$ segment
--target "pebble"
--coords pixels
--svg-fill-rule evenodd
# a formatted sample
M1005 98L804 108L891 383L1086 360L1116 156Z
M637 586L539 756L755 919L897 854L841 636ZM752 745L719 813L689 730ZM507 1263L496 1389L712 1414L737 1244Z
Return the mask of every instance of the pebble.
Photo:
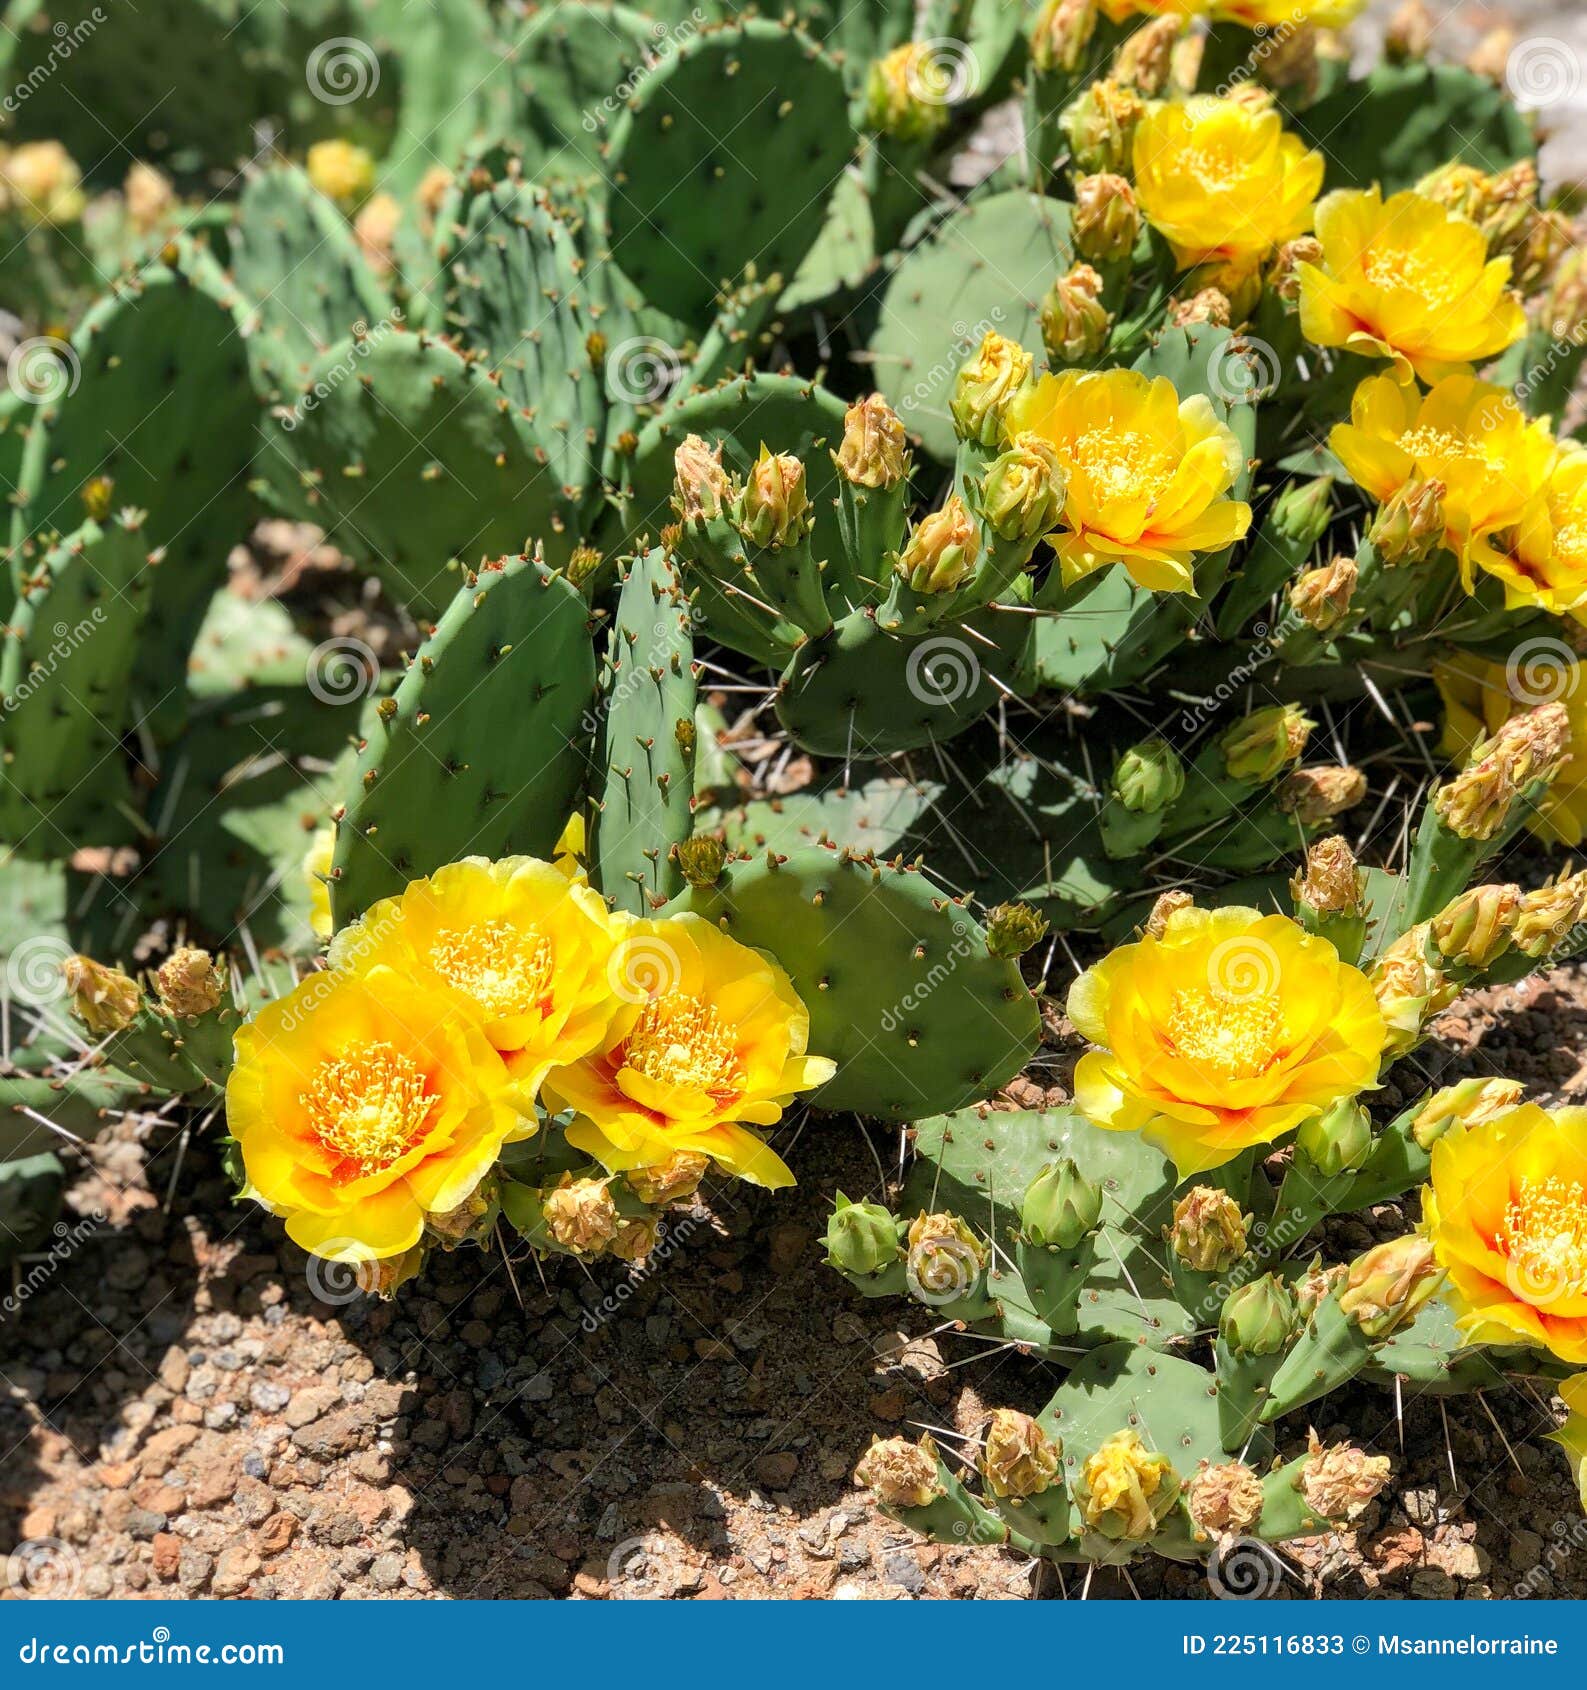
M249 1399L253 1406L262 1412L272 1414L278 1413L286 1407L291 1398L291 1392L285 1387L274 1382L257 1381L250 1388Z

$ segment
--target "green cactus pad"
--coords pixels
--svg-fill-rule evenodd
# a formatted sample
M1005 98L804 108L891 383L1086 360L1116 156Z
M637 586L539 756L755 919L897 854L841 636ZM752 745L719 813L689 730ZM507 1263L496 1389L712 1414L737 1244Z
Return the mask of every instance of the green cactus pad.
M1070 207L1058 201L1016 190L967 204L905 255L883 296L879 324L870 344L878 386L933 457L951 463L957 442L948 406L959 367L989 331L997 331L1041 358L1040 308L1052 283L1074 263Z
M815 846L790 852L785 860L731 863L713 888L688 888L674 904L717 921L733 938L776 955L811 1013L810 1050L837 1061L837 1075L811 1099L820 1107L904 1121L951 1109L990 1095L1019 1072L1035 1048L1039 1030L1036 1006L1015 965L988 955L983 928L918 870L893 867Z
M706 830L720 830L729 847L757 854L769 849L785 853L799 846L819 844L823 839L842 848L886 857L901 851L914 836L915 823L941 796L944 789L934 781L918 784L900 777L880 773L846 787L836 782L819 790L801 791L699 816L697 826Z
M11 1264L18 1256L38 1250L47 1240L62 1211L65 1188L65 1170L56 1155L47 1152L36 1156L0 1162L0 1266ZM0 1082L0 1109L4 1109L3 1090L5 1082Z
M45 1155L72 1139L91 1140L118 1115L135 1106L145 1091L137 1082L108 1070L85 1070L63 1077L26 1076L0 1080L0 1156L8 1161Z
M1360 1377L1376 1384L1392 1387L1397 1377L1413 1387L1417 1393L1456 1394L1499 1387L1506 1379L1489 1351L1471 1347L1459 1331L1453 1309L1443 1297L1435 1297L1423 1305L1410 1325L1389 1337L1376 1351L1371 1365L1364 1369Z
M337 836L331 887L333 918L339 928L410 881L466 856L550 855L574 806L584 771L596 671L584 600L568 582L530 559L516 558L487 569L458 593L416 658L364 748Z
M592 879L614 907L646 915L684 884L670 849L692 834L696 688L691 618L675 568L665 552L655 548L632 562L619 596L602 677L596 767L596 808L591 845Z
M610 149L612 251L618 263L656 305L700 325L710 318L719 286L741 280L751 265L760 276L779 274L790 280L821 233L826 207L856 146L841 69L807 35L781 24L756 19L700 34L677 44L640 81L612 130Z

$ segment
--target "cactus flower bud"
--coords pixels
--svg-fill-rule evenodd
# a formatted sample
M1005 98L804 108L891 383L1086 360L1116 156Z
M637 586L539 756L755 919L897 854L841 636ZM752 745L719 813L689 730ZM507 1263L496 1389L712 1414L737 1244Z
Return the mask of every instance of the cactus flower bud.
M1281 810L1296 817L1303 826L1312 827L1328 821L1361 803L1368 790L1366 776L1360 769L1346 765L1297 769L1291 772L1280 784L1277 796Z
M1170 300L1167 313L1170 326L1187 327L1202 324L1225 328L1231 326L1234 308L1230 299L1222 290L1210 286L1199 290L1187 298Z
M1011 401L1030 385L1034 367L1033 357L1018 343L990 330L973 356L960 369L949 405L958 438L996 449L1004 439L1004 418Z
M1430 48L1437 21L1424 0L1404 0L1387 23L1383 44L1384 57L1392 64L1401 64L1425 59Z
M878 490L893 489L909 475L910 461L903 421L878 392L855 402L846 410L843 440L833 459L841 475L852 485Z
M142 1001L142 994L137 982L119 969L98 963L84 955L73 955L62 964L62 972L76 1014L95 1037L104 1037L123 1030L137 1017Z
M1338 836L1330 836L1310 846L1307 851L1304 873L1292 882L1292 893L1298 905L1303 905L1318 915L1364 917L1366 913L1366 878L1346 840Z
M1174 890L1158 895L1143 927L1144 936L1161 939L1165 934L1168 922L1172 915L1182 909L1193 907L1194 899L1189 892Z
M1231 779L1254 785L1262 785L1275 781L1288 765L1300 759L1314 724L1294 703L1259 709L1226 730L1220 741L1226 772Z
M764 444L739 497L735 514L737 524L746 541L763 548L779 549L799 544L810 532L814 516L808 501L804 465L793 456L774 454Z
M910 1223L907 1236L906 1272L909 1289L918 1300L933 1305L962 1298L974 1289L986 1264L990 1252L965 1222L951 1213L922 1213Z
M1175 47L1183 31L1182 20L1176 16L1162 16L1141 25L1128 37L1115 56L1111 74L1119 83L1135 88L1149 100L1160 97L1171 79Z
M603 1253L618 1233L620 1217L606 1179L583 1178L576 1180L569 1174L564 1174L558 1186L543 1194L542 1211L548 1232L557 1243L577 1255L597 1255Z
M1349 1443L1323 1447L1314 1430L1308 1430L1309 1458L1300 1473L1299 1486L1309 1509L1329 1520L1347 1523L1358 1518L1383 1489L1392 1471L1389 1457L1368 1455Z
M643 1204L654 1207L662 1207L684 1201L696 1192L709 1166L709 1159L701 1154L684 1151L675 1152L664 1162L630 1170L624 1176L630 1188Z
M1112 1541L1144 1541L1150 1538L1178 1502L1182 1485L1167 1456L1148 1450L1134 1430L1123 1430L1111 1436L1084 1461L1075 1490L1086 1529Z
M1429 923L1421 923L1396 940L1373 964L1368 977L1390 1033L1387 1055L1400 1055L1415 1043L1425 1022L1452 1002L1459 989L1438 966L1428 960L1426 952L1430 939Z
M1446 484L1436 479L1413 477L1381 506L1368 532L1368 538L1379 558L1388 566L1407 566L1422 563L1444 542L1446 531L1445 508Z
M1314 236L1302 235L1282 244L1275 252L1267 270L1266 285L1278 298L1287 303L1296 303L1300 295L1300 281L1299 268L1302 264L1320 265L1323 257L1322 243Z
M1515 30L1500 24L1486 31L1466 59L1466 67L1477 75L1485 78L1501 88L1507 85L1509 62L1516 45Z
M1587 320L1587 257L1579 250L1566 256L1557 267L1546 292L1536 311L1537 320L1547 334L1556 339L1563 339L1579 333L1581 324Z
M1550 702L1508 719L1493 735L1475 748L1464 770L1436 792L1433 807L1445 826L1463 839L1490 840L1502 829L1518 796L1538 781L1551 785L1568 760L1571 735L1568 715L1562 703Z
M1341 1308L1370 1340L1382 1340L1410 1323L1442 1284L1445 1276L1429 1239L1414 1233L1375 1246L1350 1263L1339 1298Z
M171 1017L201 1016L213 1010L222 1002L223 980L211 955L206 950L183 946L174 951L155 973L155 985L161 1008Z
M1522 237L1515 246L1513 256L1515 269L1513 286L1521 297L1526 298L1540 291L1547 285L1566 256L1575 251L1575 225L1565 213L1553 210L1541 210L1528 219Z
M880 1506L894 1509L924 1507L943 1494L934 1447L927 1438L918 1445L902 1438L881 1439L877 1438L861 1459L854 1472L855 1483L869 1487Z
M617 1259L631 1264L643 1261L655 1247L659 1236L659 1222L655 1217L625 1218L619 1221L615 1235L608 1246L609 1254Z
M904 1253L899 1240L897 1220L890 1211L880 1204L852 1202L839 1190L825 1235L828 1265L845 1274L860 1277L874 1275L899 1261Z
M1305 483L1291 483L1276 501L1270 519L1280 537L1296 547L1309 547L1316 544L1327 530L1332 517L1332 477L1321 477Z
M1090 83L1063 111L1059 124L1070 146L1073 171L1083 174L1107 173L1122 174L1130 168L1135 134L1146 108L1139 94L1109 78Z
M1047 919L1028 904L1012 902L995 906L988 914L986 925L988 951L991 956L1003 959L1013 959L1026 953L1046 935L1049 925Z
M1133 251L1141 228L1141 214L1131 185L1123 176L1104 172L1080 177L1075 184L1075 202L1073 228L1076 249L1081 258L1095 262L1120 261L1128 258Z
M1212 1466L1204 1461L1186 1486L1186 1500L1191 1519L1200 1536L1217 1538L1249 1536L1258 1523L1265 1503L1261 1478L1250 1468L1238 1460Z
M316 143L308 149L306 169L310 182L321 193L343 207L350 207L365 199L373 189L375 181L375 161L369 150L342 139L331 139Z
M1354 559L1340 554L1325 566L1304 571L1292 584L1288 596L1290 606L1307 626L1321 633L1330 633L1339 627L1348 616L1357 586L1359 571Z
M1446 962L1470 969L1486 969L1510 947L1510 935L1522 901L1519 886L1490 884L1468 889L1433 917L1430 925L1433 941Z
M1038 72L1071 74L1078 69L1096 28L1098 14L1095 0L1043 0L1032 31L1030 42L1031 59Z
M1303 1122L1297 1132L1296 1146L1321 1174L1330 1178L1358 1169L1368 1158L1374 1142L1371 1119L1367 1110L1353 1100L1344 1099Z
M1515 946L1530 958L1542 959L1561 947L1573 929L1587 917L1587 870L1524 894L1516 916L1512 936Z
M1486 1124L1510 1112L1520 1105L1526 1089L1521 1081L1496 1077L1468 1079L1440 1089L1432 1095L1413 1118L1410 1129L1413 1140L1424 1151L1430 1151L1434 1143L1453 1127L1470 1128Z
M150 234L175 206L177 197L171 181L162 171L139 159L129 169L123 185L123 198L129 222L141 234Z
M981 484L981 506L987 521L999 538L1012 543L1024 541L1035 542L1056 528L1064 507L1065 478L1054 448L1039 435L1022 434L989 466Z
M604 555L598 548L582 542L573 548L566 566L566 574L571 585L581 588L601 567L604 561Z
M711 449L700 435L689 434L674 453L675 480L673 504L682 522L710 521L719 517L733 498L731 479L723 466L721 445Z
M10 208L31 224L63 225L79 221L86 205L79 166L59 140L45 140L25 143L0 156L0 186L10 201Z
M1176 752L1165 740L1154 736L1126 749L1114 765L1110 793L1126 809L1135 814L1158 814L1176 802L1183 792L1185 781L1184 767Z
M1296 1309L1292 1292L1282 1279L1270 1273L1237 1288L1228 1295L1220 1313L1219 1334L1225 1345L1237 1355L1265 1356L1277 1354L1285 1348L1295 1327Z
M1174 1206L1171 1225L1165 1232L1177 1259L1194 1272L1215 1274L1227 1271L1246 1254L1250 1216L1243 1214L1237 1201L1222 1187L1193 1186Z
M111 477L100 475L92 478L84 484L81 496L85 514L93 521L103 523L112 513L115 483Z
M1050 1488L1058 1477L1062 1458L1062 1443L1049 1436L1034 1417L1010 1408L994 1409L986 1431L979 1467L988 1491L995 1497L1021 1499L1041 1494Z
M1112 329L1112 317L1102 302L1103 278L1091 265L1079 264L1057 279L1045 299L1041 314L1041 328L1045 347L1054 362L1077 363L1095 359L1106 345Z
M361 1293L380 1297L384 1302L393 1300L400 1286L417 1276L424 1266L425 1250L423 1244L416 1244L399 1255L354 1263L355 1284Z
M909 144L933 140L947 124L951 116L949 99L944 96L951 91L937 86L941 73L933 65L928 44L911 42L898 47L871 64L866 83L864 122L867 129Z
M448 1210L429 1212L425 1218L426 1230L449 1248L466 1241L479 1242L492 1227L499 1212L498 1186L494 1176L487 1174L463 1200Z
M727 852L723 842L712 835L695 835L675 846L679 868L688 884L697 887L708 887L717 884L726 864Z
M895 569L915 592L928 595L955 590L973 573L980 551L979 532L963 499L957 493L949 495L941 508L923 517L915 526L904 549L895 561Z
M1066 1158L1044 1166L1029 1185L1021 1201L1020 1222L1022 1236L1034 1245L1070 1250L1095 1231L1100 1223L1102 1196L1100 1187L1081 1173L1074 1161Z

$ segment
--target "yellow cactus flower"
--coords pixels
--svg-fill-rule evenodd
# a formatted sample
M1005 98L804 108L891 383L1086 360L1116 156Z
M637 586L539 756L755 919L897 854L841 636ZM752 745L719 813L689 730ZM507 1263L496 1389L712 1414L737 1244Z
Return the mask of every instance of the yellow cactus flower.
M614 1173L655 1165L682 1151L699 1154L754 1184L778 1188L794 1183L792 1173L751 1128L773 1126L797 1094L824 1083L836 1070L832 1060L807 1054L809 1015L783 971L769 957L736 941L696 914L661 920L617 917L617 940L608 975L619 1005L597 1048L585 1058L554 1070L545 1081L545 1097L579 1116L566 1137Z
M1587 1363L1587 1109L1569 1107L1550 1110L1528 1102L1486 1124L1449 1131L1432 1146L1429 1185L1423 1189L1423 1229L1448 1277L1446 1292L1463 1336L1471 1343L1536 1346L1569 1363Z
M1500 561L1494 538L1521 523L1546 486L1557 448L1544 421L1529 421L1505 389L1466 375L1445 376L1424 396L1412 378L1388 374L1365 379L1352 395L1351 420L1332 429L1329 444L1357 484L1382 505L1413 482L1436 481L1443 487L1444 545L1456 556L1467 591L1472 589L1475 567L1492 568Z
M1218 1167L1250 1147L1270 1142L1335 1103L1375 1084L1387 1032L1371 988L1361 971L1344 963L1328 941L1308 935L1291 919L1238 906L1209 911L1190 906L1169 912L1160 932L1119 948L1076 980L1067 1001L1070 1020L1098 1048L1082 1057L1075 1076L1075 1104L1091 1122L1108 1130L1137 1131L1173 1159L1181 1178Z
M334 1260L356 1263L399 1255L420 1241L426 1215L456 1210L488 1172L506 1142L532 1135L536 1122L521 1117L506 1101L507 1069L476 1025L457 1013L456 999L392 967L376 966L358 975L334 972L309 976L292 994L265 1005L235 1036L236 1060L226 1089L226 1120L241 1149L249 1193L285 1219L287 1235L305 1249Z
M1112 23L1119 24L1140 17L1172 17L1188 19L1207 15L1211 0L1100 0L1100 10Z
M1235 23L1254 31L1280 31L1291 36L1305 29L1340 29L1351 23L1364 7L1365 0L1214 0L1211 13L1215 21ZM1254 54L1259 64L1263 64L1263 49L1260 45Z
M1587 1511L1587 1374L1577 1374L1560 1384L1557 1391L1567 1410L1567 1421L1555 1432L1547 1435L1558 1444L1567 1452L1583 1509Z
M315 143L309 148L306 159L306 171L310 181L317 190L343 207L354 206L366 199L373 190L376 172L374 158L368 150L343 139L330 139Z
M1143 1541L1153 1536L1182 1493L1182 1482L1166 1456L1148 1449L1133 1428L1114 1433L1084 1460L1074 1494L1086 1529L1114 1541Z
M1149 111L1136 130L1133 152L1136 196L1145 219L1168 241L1181 268L1223 260L1249 264L1263 260L1279 246L1311 228L1314 202L1323 182L1325 159L1287 131L1277 110L1256 110L1248 102L1204 96L1181 102L1164 103Z
M1464 651L1432 666L1432 674L1446 712L1440 748L1452 760L1464 762L1471 752L1507 721L1524 714L1543 698L1556 699L1567 712L1570 758L1525 824L1540 839L1574 848L1587 840L1587 678L1580 665L1558 641L1548 641L1534 652L1536 664L1529 662L1524 643L1518 661L1507 665Z
M1243 448L1203 394L1182 401L1167 378L1150 379L1136 370L1114 369L1095 373L1071 371L1045 377L1011 404L1008 420L1010 436L1035 435L1053 447L1067 484L1059 530L1051 537L1066 585L1117 561L1142 588L1159 591L1194 591L1194 554L1221 551L1246 534L1252 517L1249 505L1228 495L1244 467Z
M1504 585L1506 609L1523 609L1534 606L1587 623L1587 448L1572 441L1561 445L1540 497L1529 505L1514 530L1499 535L1484 567Z
M321 940L329 940L333 927L329 882L334 857L335 829L328 825L315 832L303 859L302 868L309 891L309 924L314 935Z
M339 932L330 950L331 966L356 972L388 965L437 991L451 993L505 1062L517 1106L529 1110L549 1069L581 1058L596 1048L617 1005L607 978L614 936L603 900L591 888L571 879L558 867L527 856L497 860L467 858L408 885L400 895L375 903L358 922Z
M1508 258L1489 259L1487 241L1478 228L1432 199L1410 190L1383 200L1377 186L1365 191L1339 191L1325 197L1316 208L1315 228L1323 249L1320 263L1298 265L1300 322L1304 335L1315 344L1393 360L1402 374L1414 373L1428 384L1494 357L1521 338L1526 328L1525 310L1509 291L1512 264Z

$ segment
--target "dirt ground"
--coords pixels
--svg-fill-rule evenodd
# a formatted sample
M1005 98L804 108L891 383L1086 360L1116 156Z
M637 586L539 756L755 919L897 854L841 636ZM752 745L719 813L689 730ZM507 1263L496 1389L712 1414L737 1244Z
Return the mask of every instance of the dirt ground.
M10 1564L13 1584L92 1596L311 1598L634 1597L1040 1598L1220 1594L1203 1572L1154 1561L1083 1584L1006 1551L925 1546L875 1513L848 1476L871 1435L933 1427L971 1435L996 1404L1037 1409L1059 1380L1051 1366L934 1327L927 1310L862 1300L822 1264L819 1237L833 1190L874 1196L898 1161L895 1135L867 1142L852 1121L808 1121L790 1154L801 1185L778 1197L715 1190L709 1208L675 1218L655 1270L637 1280L611 1262L542 1285L533 1266L471 1251L443 1257L392 1306L356 1297L283 1240L278 1221L230 1203L213 1142L120 1129L92 1147L71 1196L70 1232L42 1274L23 1267L20 1302L0 1327L0 1559L24 1540L36 1547ZM1303 1541L1256 1575L1258 1590L1273 1596L1587 1596L1587 1531L1563 1455L1544 1439L1557 1418L1548 1398L1514 1387L1483 1399L1414 1400L1363 1387L1330 1402L1324 1438L1352 1436L1394 1459L1394 1481L1352 1533ZM1568 968L1454 1010L1400 1085L1501 1071L1524 1079L1543 1100L1587 1100L1587 974ZM1371 1225L1344 1221L1328 1242L1336 1255L1370 1243ZM1284 1450L1303 1444L1304 1415L1282 1429ZM1043 1101L1028 1080L1012 1088L1021 1104Z

